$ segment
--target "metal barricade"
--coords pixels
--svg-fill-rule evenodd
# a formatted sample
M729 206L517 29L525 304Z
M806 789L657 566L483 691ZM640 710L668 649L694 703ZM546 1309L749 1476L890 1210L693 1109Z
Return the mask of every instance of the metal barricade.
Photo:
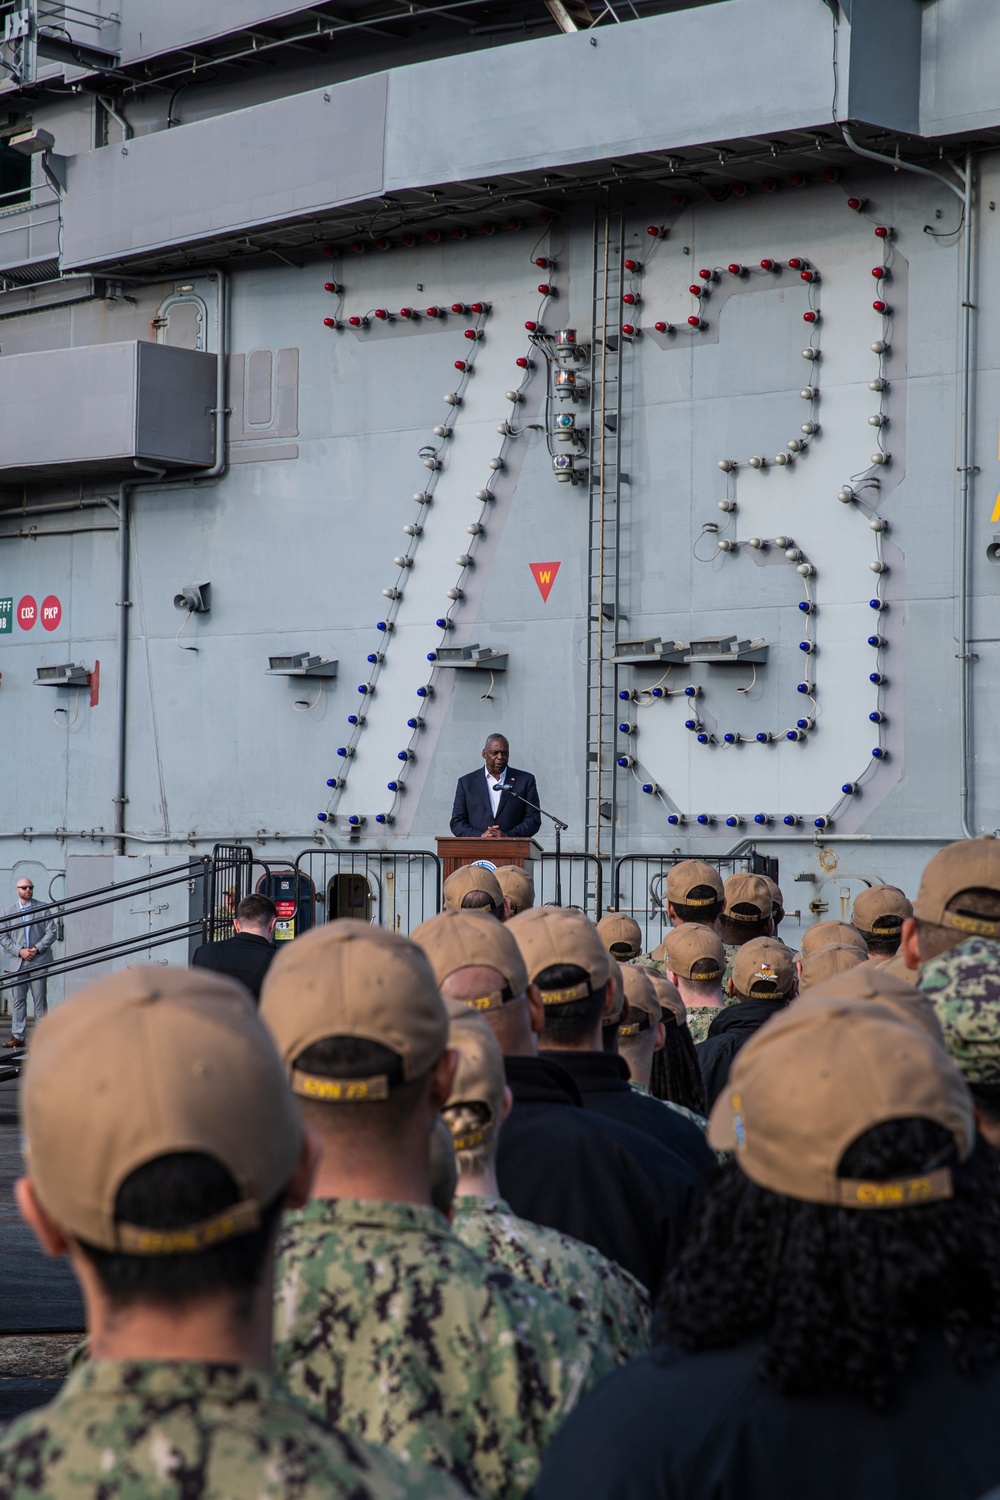
M557 904L557 892L561 895L561 905L565 907L578 907L596 922L603 914L603 903L606 861L602 862L596 855L588 853L562 853L557 857L553 852L541 854L539 877L535 893L536 905Z
M233 921L238 903L252 892L254 857L252 847L242 844L218 844L213 847L211 862L210 919L210 942L235 936Z
M335 849L325 850L310 848L301 852L294 861L294 871L307 875L316 885L317 920L332 920L338 917L353 917L406 935L442 909L442 863L436 854L422 850Z
M649 952L661 942L670 924L667 912L666 882L670 868L693 856L676 854L661 855L629 854L616 860L610 909L620 911L634 918L644 932L644 952ZM778 862L749 848L739 854L711 855L696 855L698 859L717 868L723 880L735 872L761 874L777 879Z

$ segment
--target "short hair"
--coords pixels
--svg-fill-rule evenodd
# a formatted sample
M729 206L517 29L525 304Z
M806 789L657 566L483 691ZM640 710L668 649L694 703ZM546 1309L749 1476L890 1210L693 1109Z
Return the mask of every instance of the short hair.
M496 916L502 916L502 908L496 906L489 892L481 890L473 890L466 893L461 902L461 909L468 910L482 910Z
M694 887L687 893L689 897L696 898L700 904L694 905L672 901L669 903L677 917L683 922L712 925L723 912L725 905L724 897L718 895L713 886L699 885Z
M236 908L235 915L240 922L256 926L264 926L277 917L277 909L275 903L268 897L261 894L250 894L242 899Z
M898 951L901 944L901 923L899 928L893 932L885 933L864 933L870 957L893 957Z
M509 747L509 742L506 737L502 733L496 732L488 735L484 743L484 749L494 742L501 742Z
M80 1241L80 1249L93 1268L102 1289L113 1309L120 1310L140 1305L183 1306L209 1297L234 1294L243 1313L261 1282L284 1198L284 1192L263 1209L259 1227L198 1252L167 1255L140 1255L108 1250ZM200 1152L167 1154L135 1169L122 1182L115 1199L114 1220L155 1229L179 1229L209 1218L241 1200L243 1195L228 1170L213 1158Z
M1000 892L987 888L969 888L955 894L947 904L946 911L990 921L1000 920ZM960 929L936 924L916 917L920 962L926 962L956 946L970 935Z
M542 1037L569 1046L575 1045L591 1036L603 1013L605 985L601 985L579 999L558 1005L545 1007ZM541 988L543 1001L545 991L565 990L590 982L588 972L579 965L561 963L548 966L537 974L534 981Z
M692 996L692 1004L698 1004L698 998L704 998L706 1001L717 996L721 989L723 975L718 974L711 978L699 977L688 978L678 975L678 989Z
M425 1093L429 1074L425 1073L407 1083L404 1079L402 1058L382 1043L349 1036L334 1036L317 1041L295 1057L295 1069L320 1077L343 1079L357 1079L383 1075L388 1079L389 1093L386 1099L332 1103L304 1098L300 1101L305 1119L321 1131L363 1135L374 1143L390 1146L409 1128Z
M747 920L746 916L736 923L730 921L724 912L721 918L721 932L724 943L741 946L746 942L758 937L771 935L772 924L770 915L758 920ZM747 903L736 903L732 910L748 914L758 909Z

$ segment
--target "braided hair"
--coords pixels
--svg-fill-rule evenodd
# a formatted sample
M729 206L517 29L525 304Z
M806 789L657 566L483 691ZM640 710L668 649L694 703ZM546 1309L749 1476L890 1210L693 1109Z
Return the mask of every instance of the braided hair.
M665 1045L653 1054L649 1090L658 1098L679 1104L701 1114L705 1114L705 1099L701 1075L693 1041L686 1025L681 1026L673 1014L664 1010L662 1017L665 1033Z

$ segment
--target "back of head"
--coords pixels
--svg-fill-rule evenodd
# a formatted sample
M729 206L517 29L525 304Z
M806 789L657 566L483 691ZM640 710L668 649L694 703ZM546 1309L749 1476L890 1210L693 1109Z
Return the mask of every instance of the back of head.
M237 906L235 915L242 929L252 929L266 935L272 921L277 920L277 909L275 904L269 897L259 894L252 894L243 898Z
M901 938L903 920L913 916L912 906L902 889L889 885L875 885L861 892L855 900L852 910L852 925L863 934L871 955L890 956L898 950Z
M604 944L619 963L627 963L641 954L643 947L642 930L634 919L620 912L608 912L597 925L597 930Z
M457 1054L458 1060L454 1080L442 1117L449 1131L461 1175L481 1172L494 1161L502 1115L506 1084L503 1054L489 1026L472 1014L453 1020L449 1029L449 1045Z
M804 992L865 963L865 955L853 944L830 944L815 951L803 960L800 977L800 990Z
M690 982L715 991L720 986L726 965L725 952L721 939L712 929L698 924L684 924L667 933L662 944L664 959L670 972L677 975L679 980Z
M734 963L732 973L733 986L739 1000L767 1000L782 1005L795 994L796 976L792 953L777 938L761 937L742 945Z
M529 981L539 986L545 1017L541 1041L557 1045L578 1046L590 1043L603 1015L606 986L614 976L613 961L594 924L579 910L543 906L518 915L509 925L525 963Z
M535 903L535 891L533 879L522 867L514 865L504 865L498 867L495 874L503 895L509 901L511 915L516 915L520 912L532 908Z
M649 977L661 1010L661 1016L670 1013L674 1016L679 1025L687 1025L687 1007L676 986L670 981L653 972Z
M216 1293L248 1294L260 1281L283 1195L298 1161L302 1128L274 1044L239 986L209 970L136 967L88 985L40 1022L25 1075L21 1102L28 1171L37 1199L53 1221L82 1246L112 1303L180 1304Z
M960 1361L968 1358L967 1331L991 1325L1000 1310L1000 1275L993 1250L1000 1227L1000 1186L993 1166L973 1150L975 1127L971 1101L961 1076L938 1041L909 1021L871 1001L805 998L759 1029L738 1054L709 1122L709 1144L735 1155L708 1191L700 1220L683 1247L662 1299L662 1331L685 1349L733 1346L755 1337L763 1342L762 1376L785 1392L851 1389L882 1405L927 1324L950 1327L952 1347Z
M805 930L800 943L800 951L803 959L831 944L852 944L859 949L863 957L867 957L867 944L862 934L849 923L833 920L829 920L817 924Z
M771 928L772 904L771 890L765 878L757 875L740 873L729 876L725 883L725 910L722 917L721 928L726 942L740 946L757 937L769 935Z
M922 964L973 935L993 940L1000 939L1000 840L990 837L958 841L938 852L925 868L913 910L917 922L920 957Z
M668 872L666 884L667 900L678 922L699 923L711 926L722 912L725 902L723 882L717 868L703 861L685 860L671 866Z
M411 938L427 955L442 993L451 1001L464 1004L472 1012L481 1014L490 1024L504 1052L514 1055L534 1052L533 1036L527 998L528 976L520 951L508 924L501 924L487 913L459 910L446 911L422 924L411 933Z
M443 892L444 909L448 911L462 909L484 910L496 917L503 917L504 896L496 874L482 863L459 867L444 881Z
M651 1028L655 1030L661 1019L661 1006L653 981L653 977L645 968L632 964L622 967L624 998L628 1007L626 1020L619 1025L619 1036L637 1035Z
M430 964L421 949L405 938L356 920L338 920L312 930L281 951L268 971L261 997L261 1015L277 1042L292 1088L308 1111L310 1122L326 1136L339 1131L361 1132L389 1151L409 1129L426 1093L429 1074L447 1048L447 1017Z

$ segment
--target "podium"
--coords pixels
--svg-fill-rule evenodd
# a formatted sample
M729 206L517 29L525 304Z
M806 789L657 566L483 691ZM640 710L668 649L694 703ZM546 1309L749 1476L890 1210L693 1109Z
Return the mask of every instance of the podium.
M523 867L542 855L541 846L531 838L524 838L438 837L436 843L438 856L442 862L443 878L447 879L456 869L480 860L488 860L495 865L517 865Z

